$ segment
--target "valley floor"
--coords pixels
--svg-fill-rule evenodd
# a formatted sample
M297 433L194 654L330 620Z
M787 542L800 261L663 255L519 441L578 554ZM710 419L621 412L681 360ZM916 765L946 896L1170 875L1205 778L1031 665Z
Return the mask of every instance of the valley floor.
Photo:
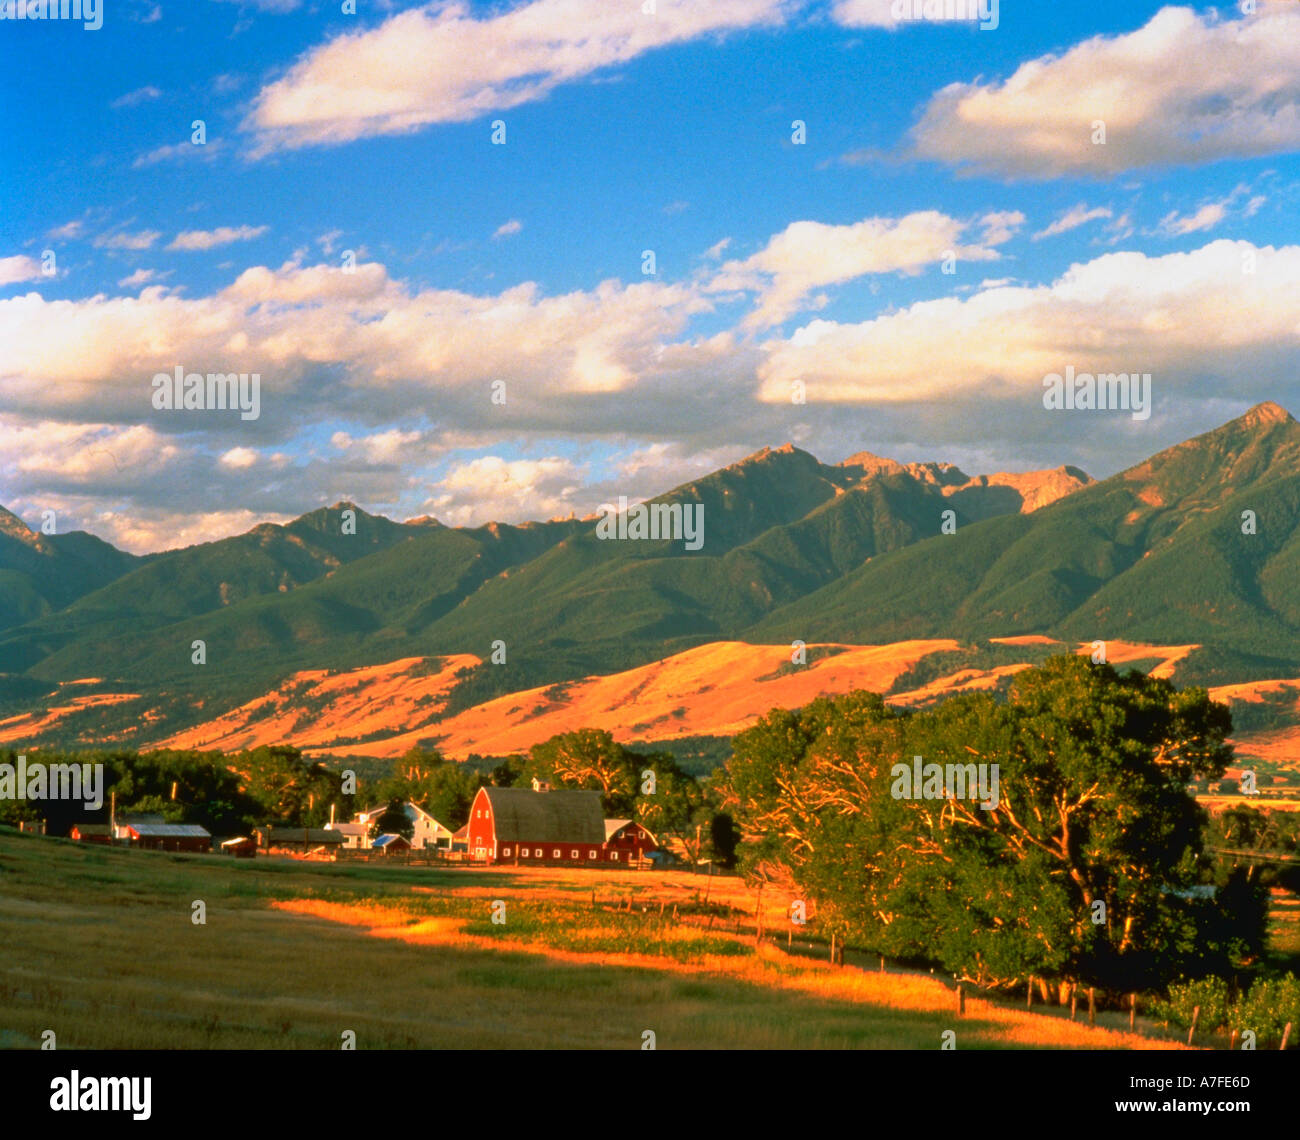
M119 851L3 832L0 840L0 1045L30 1049L51 1029L60 1048L338 1048L347 1030L356 1034L357 1048L641 1048L644 1031L654 1031L657 1048L938 1048L943 1030L955 1029L958 1048L1162 1048L1168 1044L972 998L959 1019L951 991L934 978L841 968L767 944L755 951L751 932L754 894L738 879L665 872L554 870L450 871ZM768 890L763 911L780 916L789 901ZM728 910L711 924L704 916L705 893ZM205 923L191 921L202 902Z

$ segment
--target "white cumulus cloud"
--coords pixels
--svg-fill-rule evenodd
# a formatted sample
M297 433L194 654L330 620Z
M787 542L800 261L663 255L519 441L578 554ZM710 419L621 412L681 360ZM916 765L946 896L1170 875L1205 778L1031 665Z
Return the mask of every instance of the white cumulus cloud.
M195 251L202 251L237 242L255 239L268 231L269 227L265 225L255 226L242 225L237 227L224 226L208 231L201 230L181 231L166 248L170 250Z
M0 259L0 286L24 282L38 279L42 276L40 263L27 255L18 255Z
M478 18L465 0L448 0L400 12L373 28L341 35L305 54L285 75L262 89L244 126L258 135L260 151L317 144L336 144L367 136L402 133L435 123L466 121L543 98L556 86L584 78L601 69L629 61L653 49L727 31L782 23L793 0L658 0L653 14L643 13L641 4L608 0L533 0Z
M1197 377L1268 373L1295 368L1300 361L1300 246L1258 248L1247 242L1217 241L1192 252L1150 257L1138 252L1111 253L1077 266L1049 285L986 288L967 297L930 300L854 325L815 319L784 340L769 341L760 370L760 399L789 403L793 381L804 381L808 403L891 404L942 399L1038 397L1043 377L1073 363L1079 371L1151 372L1157 393L1187 392Z
M1048 55L1023 63L1007 80L949 84L932 97L911 136L914 156L987 174L1040 178L1068 175L1104 175L1155 165L1188 164L1292 152L1300 148L1300 5L1260 0L1257 14L1224 20L1212 9L1201 14L1188 7L1163 7L1140 29L1123 35L1091 37L1059 55ZM1097 121L1105 124L1105 143L1094 142Z
M894 272L915 273L952 255L961 260L995 260L1000 256L993 246L1007 241L1024 220L1020 213L991 213L978 220L983 236L969 245L960 240L973 225L935 211L920 211L897 219L876 217L845 225L830 225L814 221L795 221L751 257L724 262L707 283L707 292L756 292L759 296L755 310L744 320L747 328L771 327L802 309L822 307L826 298L812 296L815 290L868 275Z

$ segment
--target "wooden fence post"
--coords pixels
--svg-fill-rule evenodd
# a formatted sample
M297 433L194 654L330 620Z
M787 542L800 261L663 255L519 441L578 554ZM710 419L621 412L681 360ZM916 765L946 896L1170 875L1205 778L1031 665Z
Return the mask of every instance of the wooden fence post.
M833 966L835 963L836 941L836 935L834 931L832 931L830 941L830 961Z
M958 1011L959 1016L964 1015L965 1009L965 997L963 985L959 982L957 985Z
M1235 1050L1239 1031L1235 1028L1231 1029L1229 1051Z
M1280 1048L1280 1050L1286 1050L1293 1023L1289 1022L1285 1025Z
M1033 979L1032 976L1028 979L1027 990L1027 1008L1032 1008L1033 988Z
M1071 982L1069 991L1070 999L1070 1017L1071 1021L1075 1020L1077 1007L1077 998L1076 985Z
M1095 988L1090 986L1088 992L1088 1011L1089 1025L1095 1027Z
M1199 1018L1200 1006L1194 1006L1192 1022L1189 1031L1187 1044L1190 1046L1192 1044L1193 1036L1197 1027Z
M1137 994L1134 992L1130 994L1130 1030L1132 1033L1135 1029L1135 1023L1137 1000Z

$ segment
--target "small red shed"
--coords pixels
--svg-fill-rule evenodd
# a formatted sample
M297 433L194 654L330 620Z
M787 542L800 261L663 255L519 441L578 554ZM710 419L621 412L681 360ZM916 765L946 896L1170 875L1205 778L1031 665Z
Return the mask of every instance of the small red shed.
M112 843L112 827L107 824L79 823L72 826L69 837L78 842L108 845Z
M609 862L634 865L650 851L656 849L658 845L656 837L646 828L638 822L626 819L605 819L604 823L606 834L604 847L605 857Z

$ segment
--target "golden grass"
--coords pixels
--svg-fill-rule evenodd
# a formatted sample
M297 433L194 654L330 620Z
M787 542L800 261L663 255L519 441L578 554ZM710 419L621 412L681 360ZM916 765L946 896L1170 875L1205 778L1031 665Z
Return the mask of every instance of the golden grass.
M672 922L671 906L705 892L752 916L755 893L738 880L688 875L542 868L491 872L240 860L91 848L0 831L0 1046L33 1047L45 1029L55 1030L60 1048L338 1048L342 1031L353 1030L361 1048L640 1048L642 1031L653 1028L660 1048L938 1049L944 1030L955 1030L959 1048L1165 1048L1173 1045L971 997L959 1019L953 993L931 976L843 969L766 944L755 952L748 929L724 918L707 931L701 917ZM508 922L498 928L488 921L491 901L506 902ZM788 900L769 886L762 903L780 912ZM191 923L191 903L206 902L206 924ZM627 897L634 909L615 909Z
M557 963L641 968L735 981L827 1002L851 1003L867 1010L945 1016L956 1030L975 1019L981 1043L1008 1046L1075 1048L1184 1049L1174 1041L1155 1041L1142 1036L1020 1010L978 998L967 997L965 1020L954 1015L954 993L934 978L917 975L877 974L855 969L835 968L828 962L792 956L766 942L750 956L706 955L684 962L644 954L603 951L587 954L526 942L527 952ZM271 903L277 909L362 928L371 936L398 939L416 945L474 946L489 952L499 946L495 940L466 933L464 922L448 918L423 920L390 908L378 908L368 904L346 905L311 899L297 899ZM618 932L595 916L585 921L583 928L597 934ZM696 930L678 928L670 934L683 940L695 936Z
M155 747L184 749L199 748L232 751L290 741L303 748L328 746L334 739L359 739L378 733L392 735L426 722L430 714L442 706L457 682L454 675L461 669L479 664L481 659L467 653L447 657L436 674L423 672L424 658L414 657L333 673L323 669L296 672L275 689L212 720L163 739ZM298 727L305 703L321 708L306 729Z

